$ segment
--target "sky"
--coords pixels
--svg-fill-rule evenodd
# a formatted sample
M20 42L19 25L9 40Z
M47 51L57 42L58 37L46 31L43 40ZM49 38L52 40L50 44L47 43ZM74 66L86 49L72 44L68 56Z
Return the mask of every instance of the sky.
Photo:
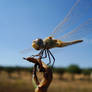
M54 28L62 21L68 12L74 4L76 0L0 0L0 65L3 66L32 66L34 65L22 59L23 57L27 57L32 55L32 51L29 52L31 53L24 53L26 54L20 53L20 52L25 49L30 47L31 48L32 41L36 39L37 38L43 38L47 37L52 33ZM70 65L71 64L76 64L80 66L81 67L92 67L92 36L89 40L80 44L78 44L71 46L63 48L59 48L52 51L56 59L54 66L58 67L65 67ZM35 53L38 53L38 51L35 51ZM49 61L45 61L46 63ZM90 15L89 13L88 15ZM85 39L86 41L86 38Z

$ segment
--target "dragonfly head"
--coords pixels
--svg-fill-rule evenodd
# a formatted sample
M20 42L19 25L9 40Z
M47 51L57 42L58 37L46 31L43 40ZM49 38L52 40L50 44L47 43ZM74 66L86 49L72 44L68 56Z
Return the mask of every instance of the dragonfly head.
M43 40L39 38L35 40L32 42L32 47L37 50L39 50L43 48L44 47Z

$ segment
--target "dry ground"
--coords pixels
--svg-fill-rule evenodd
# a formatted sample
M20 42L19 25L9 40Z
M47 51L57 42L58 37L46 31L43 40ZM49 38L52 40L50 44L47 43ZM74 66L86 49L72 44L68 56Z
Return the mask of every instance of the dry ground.
M3 72L0 73L0 92L34 92L34 90L31 79L32 77L33 76L29 73L25 72L18 73L16 72L9 75L9 74L3 71ZM58 74L54 74L52 83L51 84L48 90L48 92L92 92L92 80L68 80L66 79L62 80L62 76ZM69 77L67 74L67 78Z

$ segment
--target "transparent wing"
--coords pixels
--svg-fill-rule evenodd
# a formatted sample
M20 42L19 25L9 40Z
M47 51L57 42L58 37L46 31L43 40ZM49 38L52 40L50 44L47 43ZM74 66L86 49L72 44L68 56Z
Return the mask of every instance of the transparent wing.
M20 54L27 55L32 55L36 54L38 50L35 50L31 45L30 47L20 51Z
M80 37L83 33L84 34L83 32L85 32L86 35L86 33L89 28L88 27L90 26L90 30L91 28L91 24L92 26L91 21L92 20L87 20L92 17L92 11L91 13L92 9L92 0L77 0L68 13L65 17L63 21L61 21L61 23L57 25L53 32L52 32L51 36L55 38L59 38L63 40L63 37L65 40L65 37L67 42L69 39L67 37L69 37L70 33L69 34L70 31L75 29L76 27L76 30L80 30L79 29L81 30L81 33ZM80 34L80 31L78 31L76 32L74 31L76 34L77 32L75 39L77 36L78 38L78 32L79 32ZM68 36L64 36L62 35L66 35L67 32L68 34ZM85 29L86 27L87 29L87 30L83 31L82 30ZM75 33L72 34L73 35Z
M85 22L82 24L81 24L76 28L70 32L69 32L60 38L58 38L64 41L69 41L82 39L89 35L92 36L92 18L91 18L89 19Z
M33 48L31 47L25 49L19 52L22 54L27 54L31 52L33 52Z

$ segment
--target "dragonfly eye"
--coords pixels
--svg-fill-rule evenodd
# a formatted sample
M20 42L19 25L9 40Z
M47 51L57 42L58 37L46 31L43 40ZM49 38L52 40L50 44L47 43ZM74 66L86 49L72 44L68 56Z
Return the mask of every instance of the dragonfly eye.
M43 40L39 38L33 41L33 47L37 50L41 49L45 46L43 44Z
M43 45L43 40L39 38L37 39L36 40L36 44L40 45L39 46Z

